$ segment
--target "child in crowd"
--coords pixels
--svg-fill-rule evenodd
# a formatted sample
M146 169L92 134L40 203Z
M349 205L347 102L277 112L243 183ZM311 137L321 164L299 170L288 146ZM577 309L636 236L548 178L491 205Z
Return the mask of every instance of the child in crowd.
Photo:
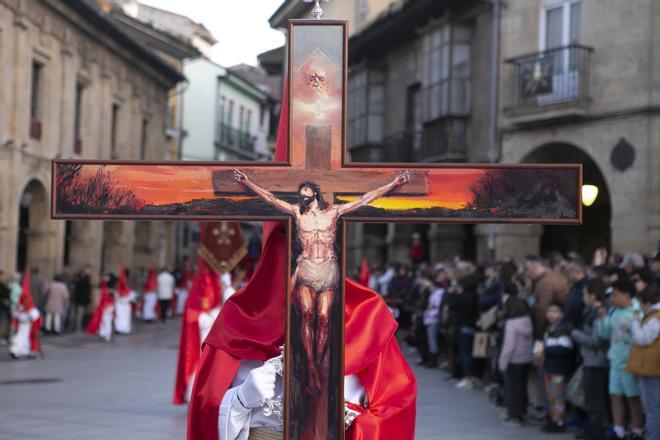
M642 400L646 413L646 440L660 440L660 296L657 290L645 289L640 295L640 300L645 316L640 323L640 313L635 313L633 317L632 329L633 345L629 357L626 371L638 376L639 380Z
M593 279L588 281L583 291L583 301L585 305L581 328L573 330L571 334L574 341L580 345L580 353L583 360L583 378L586 409L589 419L589 429L584 438L588 440L603 440L607 417L608 385L608 361L607 357L608 343L599 337L595 324L598 317L598 312L605 300L605 285L601 279Z
M548 402L550 419L542 429L545 433L554 433L565 432L566 402L566 387L568 379L573 369L574 349L570 334L570 326L563 321L563 309L561 304L553 303L547 308L546 317L549 324L543 340L543 362L545 373L545 389Z
M423 322L427 332L428 354L429 358L426 364L427 367L434 368L438 366L438 345L439 333L440 311L441 306L445 290L445 286L446 276L442 273L439 274L434 282L433 290L428 299L428 305L423 315Z
M533 325L526 304L518 298L513 296L508 298L504 306L504 317L505 322L504 335L504 340L498 362L500 371L505 375L505 391L508 417L504 423L510 426L522 426L528 403L527 388L528 376L533 360L532 346L533 340Z
M634 298L635 292L635 286L630 281L620 280L613 283L610 301L615 310L609 315L603 306L599 311L599 318L596 322L597 330L600 337L610 342L608 357L610 363L609 384L613 422L613 427L616 438L622 439L626 436L625 427L625 404L627 400L631 420L632 432L628 438L632 440L642 439L643 431L642 427L643 411L640 399L640 391L637 377L625 371L627 365L632 344L632 325L634 320L633 315L640 310L638 304Z

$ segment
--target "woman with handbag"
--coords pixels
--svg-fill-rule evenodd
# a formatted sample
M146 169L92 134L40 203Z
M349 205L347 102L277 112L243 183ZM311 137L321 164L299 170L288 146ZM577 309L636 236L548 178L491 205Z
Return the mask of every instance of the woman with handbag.
M500 354L498 365L505 378L505 392L508 417L503 423L510 426L522 426L528 405L527 386L529 372L533 361L532 347L533 343L533 327L531 317L526 304L517 297L511 296L505 301L503 319L505 320L504 333L504 340Z

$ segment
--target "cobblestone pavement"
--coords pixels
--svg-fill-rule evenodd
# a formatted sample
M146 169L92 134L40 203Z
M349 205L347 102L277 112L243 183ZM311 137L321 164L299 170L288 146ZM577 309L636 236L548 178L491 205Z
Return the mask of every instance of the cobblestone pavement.
M178 321L169 321L164 328L159 324L137 325L133 335L114 338L112 342L106 344L87 334L43 338L45 359L11 361L4 348L0 346L0 439L44 439L55 440L84 439L179 440L185 438L186 408L171 405L178 339ZM538 427L512 428L501 426L497 420L498 410L489 403L483 390L456 390L441 371L415 368L419 386L417 430L416 439L425 440L531 439L544 438ZM546 436L557 439L571 438L567 436Z

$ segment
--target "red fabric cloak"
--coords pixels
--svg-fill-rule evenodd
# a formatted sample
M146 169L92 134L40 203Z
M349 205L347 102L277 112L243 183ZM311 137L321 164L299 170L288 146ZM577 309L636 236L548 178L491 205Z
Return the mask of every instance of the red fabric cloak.
M125 270L123 266L121 266L120 269L119 277L117 283L116 290L119 295L119 296L124 297L129 295L131 290L130 289L127 283Z
M225 302L218 318L204 344L191 398L188 420L188 440L218 440L218 416L220 402L235 377L242 359L265 360L278 355L278 347L283 344L285 327L285 291L286 237L283 228L276 223L265 223L264 228L264 250L254 274L249 283ZM369 405L365 413L356 418L346 434L347 440L409 440L414 438L416 391L416 382L412 371L400 351L394 335L397 325L386 305L378 294L347 279L345 285L345 375L357 374L367 393ZM287 137L287 93L284 94L274 160L285 160Z
M216 273L210 268L201 256L198 260L198 268L193 280L191 288L185 306L181 329L173 403L177 405L186 403L186 393L188 389L188 381L195 372L197 368L201 354L201 347L199 321L200 314L208 311L220 305L222 297L221 287Z
M86 329L86 333L93 335L97 335L102 321L104 309L110 305L114 304L114 300L112 296L109 291L105 278L103 278L101 282L101 296L99 304L91 318Z
M20 310L26 313L35 308L31 292L31 287L30 272L27 266L24 271L22 283L21 295L19 298L19 302ZM29 338L30 340L30 348L31 352L40 352L39 334L42 324L41 314L37 319L32 322ZM13 324L16 329L18 325L18 321L14 320Z

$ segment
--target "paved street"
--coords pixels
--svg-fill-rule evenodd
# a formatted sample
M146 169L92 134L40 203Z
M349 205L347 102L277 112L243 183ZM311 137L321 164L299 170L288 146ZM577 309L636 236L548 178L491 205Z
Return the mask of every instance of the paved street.
M138 327L131 337L117 337L109 344L98 342L92 336L82 335L44 338L45 360L12 361L4 350L0 356L0 411L1 416L0 439L44 439L55 440L76 438L150 440L184 439L186 408L170 405L178 338L178 322L169 322L164 330L157 324ZM521 429L502 427L497 420L498 410L491 405L482 391L455 390L451 383L444 381L444 372L416 369L419 387L417 439L477 440L545 438L536 426ZM568 439L569 435L546 438Z

